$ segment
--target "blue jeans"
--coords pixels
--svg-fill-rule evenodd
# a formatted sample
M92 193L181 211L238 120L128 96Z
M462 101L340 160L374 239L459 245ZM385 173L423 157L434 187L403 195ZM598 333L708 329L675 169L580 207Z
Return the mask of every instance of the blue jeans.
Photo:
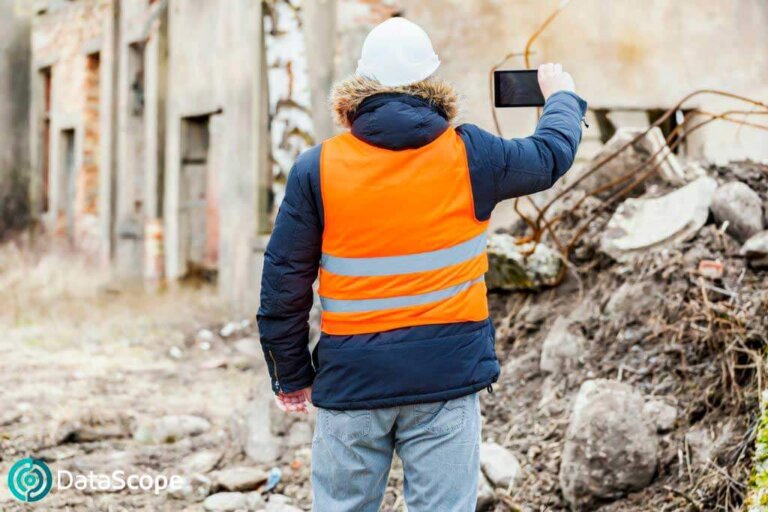
M409 512L473 512L476 505L479 471L479 451L481 424L478 393L447 401L368 410L341 411L318 408L312 455L313 512L377 512L383 499L394 450L402 460L404 469L404 496Z

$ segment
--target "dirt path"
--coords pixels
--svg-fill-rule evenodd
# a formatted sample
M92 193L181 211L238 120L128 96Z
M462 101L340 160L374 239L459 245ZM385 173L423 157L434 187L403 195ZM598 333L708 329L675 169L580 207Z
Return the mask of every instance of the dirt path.
M11 496L6 483L7 474L14 461L27 456L43 457L52 469L106 470L135 468L150 473L178 473L180 461L192 452L210 446L222 451L224 457L236 457L237 448L231 446L226 431L233 414L245 407L252 389L264 387L265 372L255 361L247 362L216 335L202 341L190 336L202 326L221 324L228 319L211 288L181 289L151 296L137 290L116 290L105 287L106 278L82 261L49 257L30 259L5 246L0 259L0 334L0 475L0 510L28 510ZM188 505L145 493L88 493L55 490L38 505L35 510L117 510L124 509L181 510ZM211 429L201 435L172 444L140 445L130 436L141 421L168 415L195 415L210 421Z

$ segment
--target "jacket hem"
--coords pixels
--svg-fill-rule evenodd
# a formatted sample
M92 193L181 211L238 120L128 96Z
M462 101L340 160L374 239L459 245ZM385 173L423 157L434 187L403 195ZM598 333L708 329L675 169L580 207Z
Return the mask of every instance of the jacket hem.
M462 387L423 394L392 397L368 400L338 402L333 402L323 401L313 402L313 406L325 409L340 410L353 410L372 409L410 405L416 404L451 400L471 394L486 388L498 380L498 375L497 375L485 381Z

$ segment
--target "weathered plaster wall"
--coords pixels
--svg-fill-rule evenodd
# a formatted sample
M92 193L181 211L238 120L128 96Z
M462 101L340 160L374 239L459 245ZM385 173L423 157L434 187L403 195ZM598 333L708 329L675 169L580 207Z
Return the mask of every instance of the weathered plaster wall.
M260 49L262 33L261 4L247 0L233 0L226 2L200 2L196 0L171 0L169 4L169 37L165 203L166 251L167 276L172 279L184 274L186 267L180 249L180 231L179 218L180 196L181 124L184 117L214 113L210 118L210 146L208 162L216 177L220 225L218 279L220 290L239 308L250 310L258 293L258 263L255 251L259 208L259 172L267 172L264 130L266 120L262 106Z
M29 19L16 10L13 0L0 0L0 237L7 228L18 227L26 220L28 209L28 197L26 191L26 184L29 177L29 140L28 123L29 77L28 72L30 55L29 40Z
M630 0L573 0L534 44L533 66L545 61L561 61L574 75L580 93L595 107L620 108L668 108L695 88L718 88L764 100L768 98L768 3L760 0L739 0L728 2L716 0L648 0L641 2ZM494 0L399 0L397 5L405 15L423 26L430 34L443 63L440 74L455 82L465 97L463 118L489 129L492 125L489 101L488 70L507 53L524 49L527 38L559 4L559 0L519 0L514 2ZM752 157L768 158L765 132L738 128L721 123L701 133L692 143L690 149L716 159ZM531 131L534 121L532 112L511 109L498 112L505 135L523 135ZM711 110L743 105L704 96L690 104ZM523 68L522 58L508 62L507 68Z

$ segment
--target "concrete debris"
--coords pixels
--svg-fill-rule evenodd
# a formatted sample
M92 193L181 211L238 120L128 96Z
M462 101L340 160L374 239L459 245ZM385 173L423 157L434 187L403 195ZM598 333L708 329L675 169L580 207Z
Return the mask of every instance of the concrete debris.
M576 366L583 351L586 341L583 336L568 318L560 315L556 320L543 342L540 363L540 369L545 372L561 376Z
M518 482L522 476L522 469L516 456L508 449L496 443L483 442L480 447L480 460L481 468L487 478L494 486L506 489Z
M609 221L601 239L601 250L617 260L624 260L640 252L668 248L693 237L706 222L712 198L717 186L713 178L702 177L664 196L652 198L630 198L620 205Z
M221 492L207 497L203 503L204 509L209 512L233 512L245 510L247 509L247 499L245 494L238 492Z
M205 418L189 415L171 415L142 422L135 431L133 436L135 440L143 444L150 444L173 443L184 438L199 435L210 430L211 425Z
M619 288L612 292L610 297L605 307L605 313L614 318L623 318L629 316L638 315L651 310L657 306L660 301L657 290L652 282L644 281L636 283L624 282Z
M658 172L660 177L667 182L674 185L680 185L685 183L686 173L676 156L669 149L659 128L654 126L647 134L602 167L580 182L579 188L588 191L595 190L602 187L606 187L597 197L605 198L622 187L627 183L618 184L612 187L607 186L612 182L646 162L655 154L659 152L643 171L661 162ZM618 129L611 139L606 143L602 149L592 160L590 164L585 166L566 182L572 182L587 173L606 157L625 145L646 129L645 128L629 127L623 127Z
M267 481L268 476L267 472L259 468L243 466L226 468L212 473L212 478L217 488L229 491L248 491L255 490Z
M627 384L604 379L585 381L581 386L575 400L563 450L559 476L560 486L565 498L574 510L590 510L596 501L617 499L628 492L642 489L650 483L656 470L658 458L658 440L654 427L644 419L644 397Z
M740 250L740 254L746 257L749 265L757 269L763 269L768 268L768 229L755 235L748 239L743 245Z
M711 209L718 224L727 223L726 231L738 241L743 242L763 230L764 225L762 200L758 194L745 183L738 181L733 181L719 187L715 192L712 199Z
M555 284L557 278L561 270L562 262L558 253L541 243L537 244L534 249L531 243L518 245L515 238L507 234L494 234L489 236L487 249L488 251L489 269L486 275L486 282L489 289L498 289L511 291L518 290L535 290ZM533 249L532 254L527 253Z
M662 433L670 431L674 428L678 415L677 408L668 404L661 400L650 400L645 403L644 410L645 417L655 426L658 433Z
M195 475L187 477L182 477L181 485L169 487L169 494L172 498L180 500L187 500L197 502L204 500L210 494L212 487L212 483L210 479L202 475Z

